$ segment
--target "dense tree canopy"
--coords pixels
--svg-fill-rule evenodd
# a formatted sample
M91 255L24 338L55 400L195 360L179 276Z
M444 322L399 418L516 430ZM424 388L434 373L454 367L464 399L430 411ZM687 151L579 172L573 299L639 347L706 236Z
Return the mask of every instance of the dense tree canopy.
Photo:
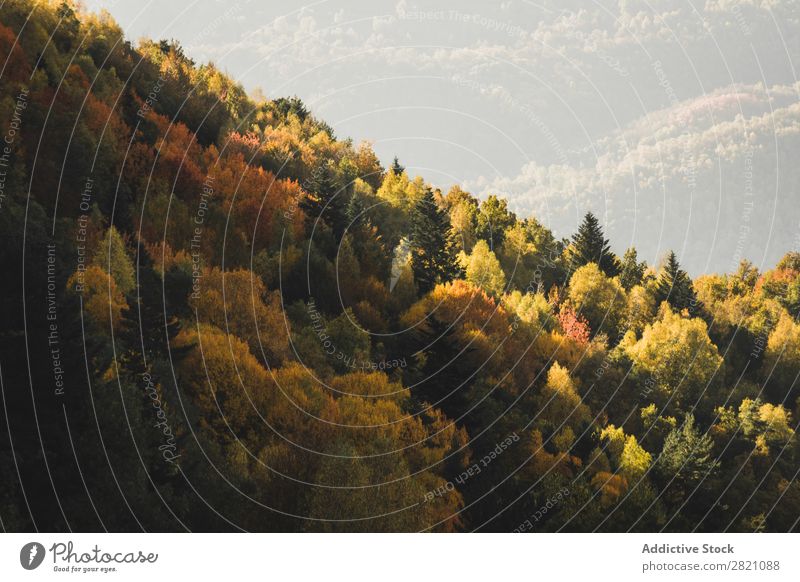
M571 240L561 240L536 217L518 217L500 195L477 196L458 187L439 190L395 161L385 169L370 145L342 139L299 98L256 99L212 64L196 64L175 41L145 40L132 45L108 15L91 15L72 4L7 0L0 14L0 60L7 63L0 90L0 127L5 128L24 102L24 123L10 150L0 214L0 262L6 275L0 314L0 371L4 391L0 453L2 526L11 531L237 531L512 531L536 515L536 531L786 531L798 528L800 447L795 433L800 409L800 255L794 252L765 272L744 261L736 273L689 277L671 252L657 274L630 247L619 262L596 217L588 213Z

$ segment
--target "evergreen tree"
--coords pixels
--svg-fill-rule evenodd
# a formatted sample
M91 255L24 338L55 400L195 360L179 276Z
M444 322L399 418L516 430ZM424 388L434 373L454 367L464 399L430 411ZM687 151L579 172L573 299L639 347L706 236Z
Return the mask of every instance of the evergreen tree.
M598 220L592 213L588 212L585 216L577 232L573 237L572 242L568 250L570 269L573 271L590 262L596 263L605 274L610 277L616 276L619 272L619 262L616 256L611 252L608 239L604 239L604 234Z
M111 224L94 255L93 264L100 267L108 274L113 276L120 290L125 294L132 292L136 285L135 271L131 260L127 252L125 242L115 227Z
M373 223L366 205L364 195L355 190L351 196L345 211L348 233L351 237L353 248L362 272L362 277L371 274L380 279L386 278L391 268L388 262L389 254L384 246L383 238L377 227Z
M696 296L691 280L685 271L681 269L674 252L670 251L667 257L666 262L660 273L656 286L655 293L657 304L667 301L676 311L688 310L691 315L699 310L700 304Z
M319 218L332 229L337 242L341 237L347 224L346 215L346 202L343 188L339 185L339 181L333 164L329 161L316 168L306 183L306 188L309 192L302 205L304 211L312 222Z
M272 101L271 104L272 108L278 112L283 119L287 119L291 113L294 115L302 122L308 118L309 112L302 100L296 96L287 98L280 97Z
M430 188L426 188L424 195L415 206L413 211L411 241L412 270L420 292L427 293L438 283L450 281L458 275L460 270L457 259L456 246L447 212L437 206Z
M638 262L637 250L633 247L629 247L624 254L620 267L620 281L624 288L628 290L642 283L642 279L647 267L646 261Z
M393 174L398 175L402 174L405 170L404 166L401 165L397 156L395 156L391 165L390 170Z
M416 383L412 392L418 401L433 404L444 411L448 418L465 420L463 416L470 408L468 395L470 374L474 371L467 363L473 350L469 347L465 347L459 340L452 325L435 317L430 317L427 322L427 329L420 329L417 334L418 346L427 347L425 363L421 370L421 379Z
M671 486L675 488L675 493L683 494L691 490L700 481L712 476L719 464L713 456L713 443L710 437L701 433L695 426L693 414L688 413L682 426L674 428L666 438L662 452L658 459L656 466L657 474L665 484L671 481Z
M355 229L360 226L369 224L369 220L365 213L365 206L361 195L357 192L353 192L347 205L345 211L345 216L350 229Z

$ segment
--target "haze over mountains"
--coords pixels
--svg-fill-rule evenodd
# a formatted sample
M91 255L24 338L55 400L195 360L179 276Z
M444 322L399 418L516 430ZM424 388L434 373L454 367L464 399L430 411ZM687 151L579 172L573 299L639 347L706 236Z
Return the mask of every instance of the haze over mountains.
M444 189L457 182L482 196L493 192L508 197L519 214L534 212L560 236L572 234L586 208L601 216L616 252L634 244L650 263L672 247L690 272L728 271L743 257L766 269L788 250L796 248L800 216L796 161L800 124L796 60L800 54L800 3L791 0L690 2L686 0L594 2L572 1L435 2L318 2L299 9L246 2L223 3L212 1L145 7L90 0L89 8L107 7L130 34L179 39L196 58L215 61L250 88L261 87L268 96L297 94L341 136L371 140L385 165L397 154L407 168ZM184 18L187 9L210 24L199 31Z
M559 233L569 233L577 217L588 207L605 219L607 232L618 250L631 243L651 262L667 248L674 248L693 272L734 270L742 257L767 266L780 258L779 248L796 248L799 221L798 196L799 173L793 160L800 149L797 94L798 84L773 86L753 85L727 88L648 114L586 149L567 153L567 163L543 165L531 161L514 178L480 179L470 185L474 190L507 192L516 208L534 212Z
M650 18L638 4L559 11L512 2L490 5L488 16L456 7L425 12L403 3L376 15L374 5L320 2L277 21L256 1L123 5L134 13L126 27L65 0L5 0L0 11L0 126L6 126L0 167L0 269L5 277L0 330L0 526L8 531L536 532L788 532L800 527L800 252L794 251L797 81L779 67L795 37L779 27L757 47L748 41L767 10L743 20L741 3L724 18L659 6ZM750 56L759 61L735 76L704 42L717 26L716 43L739 33L748 50L735 52L737 68ZM773 253L787 251L773 269L736 263L741 257ZM250 97L225 67L254 90L258 78L276 99ZM465 184L485 200L456 187L439 196L429 185ZM346 136L376 137L383 164L368 144L356 144ZM677 248L655 273L646 268L669 247ZM620 31L621 24L649 41L632 45ZM695 272L720 266L731 273L687 276L686 264ZM539 221L510 214L505 195L521 213L535 211ZM761 559L759 569L776 571L779 561Z

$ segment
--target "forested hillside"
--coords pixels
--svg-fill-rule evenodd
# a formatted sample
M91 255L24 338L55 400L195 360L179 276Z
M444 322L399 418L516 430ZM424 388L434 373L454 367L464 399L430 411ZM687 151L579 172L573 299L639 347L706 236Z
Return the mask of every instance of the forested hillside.
M559 241L537 217L516 216L498 196L480 200L457 186L441 191L395 162L385 169L367 143L355 144L315 117L298 97L257 100L213 65L195 63L176 42L165 40L130 42L109 15L82 13L70 3L6 0L0 8L0 265L4 274L0 307L0 378L2 382L0 516L5 531L46 531L791 531L800 520L800 450L796 433L800 402L800 253L790 252L771 270L761 272L744 260L736 273L689 278L672 252L655 266L639 261L635 248L614 256L598 219L589 212L572 238Z

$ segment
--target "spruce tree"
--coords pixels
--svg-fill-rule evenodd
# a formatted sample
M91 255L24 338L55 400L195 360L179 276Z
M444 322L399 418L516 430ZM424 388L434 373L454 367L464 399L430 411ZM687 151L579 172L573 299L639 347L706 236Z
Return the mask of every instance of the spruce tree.
M347 224L346 215L346 204L344 189L340 187L335 170L331 162L318 166L306 182L305 187L309 194L302 203L302 207L312 224L318 217L331 228L337 241L340 240Z
M637 250L633 247L629 247L624 254L620 267L620 282L627 291L635 286L641 284L643 276L647 267L646 261L638 262Z
M698 310L700 305L693 288L691 280L686 272L681 268L674 252L670 250L657 282L655 292L655 297L658 304L667 301L673 309L679 312L686 308L692 314Z
M569 262L570 268L573 272L582 266L591 262L596 263L605 274L610 277L616 276L619 272L619 262L615 255L611 252L608 240L604 238L604 234L598 220L592 213L588 212L585 216L577 232L572 239L572 243L569 248Z
M370 273L384 279L388 275L391 265L387 263L388 254L385 248L382 236L370 218L370 214L364 200L364 196L357 191L353 191L345 211L348 233L363 273Z
M369 224L369 219L365 213L365 206L361 195L357 192L353 192L347 205L345 211L345 216L350 229L355 229L359 226Z
M682 498L701 481L707 480L719 468L719 463L713 455L713 442L709 436L703 433L695 427L694 417L690 412L686 417L682 426L674 428L666 438L662 452L656 463L656 475L665 484L669 484L673 490L672 495Z
M395 156L391 165L390 170L393 174L398 175L402 174L406 169L400 164L397 156Z
M121 291L125 294L131 293L136 288L136 276L132 262L127 252L125 242L117 229L111 224L94 255L93 264L100 267L107 273L114 277L115 282Z
M413 211L411 234L411 262L415 280L421 293L427 293L438 283L450 281L461 273L458 265L456 247L448 213L436 205L431 188L426 188L424 195L416 204Z

